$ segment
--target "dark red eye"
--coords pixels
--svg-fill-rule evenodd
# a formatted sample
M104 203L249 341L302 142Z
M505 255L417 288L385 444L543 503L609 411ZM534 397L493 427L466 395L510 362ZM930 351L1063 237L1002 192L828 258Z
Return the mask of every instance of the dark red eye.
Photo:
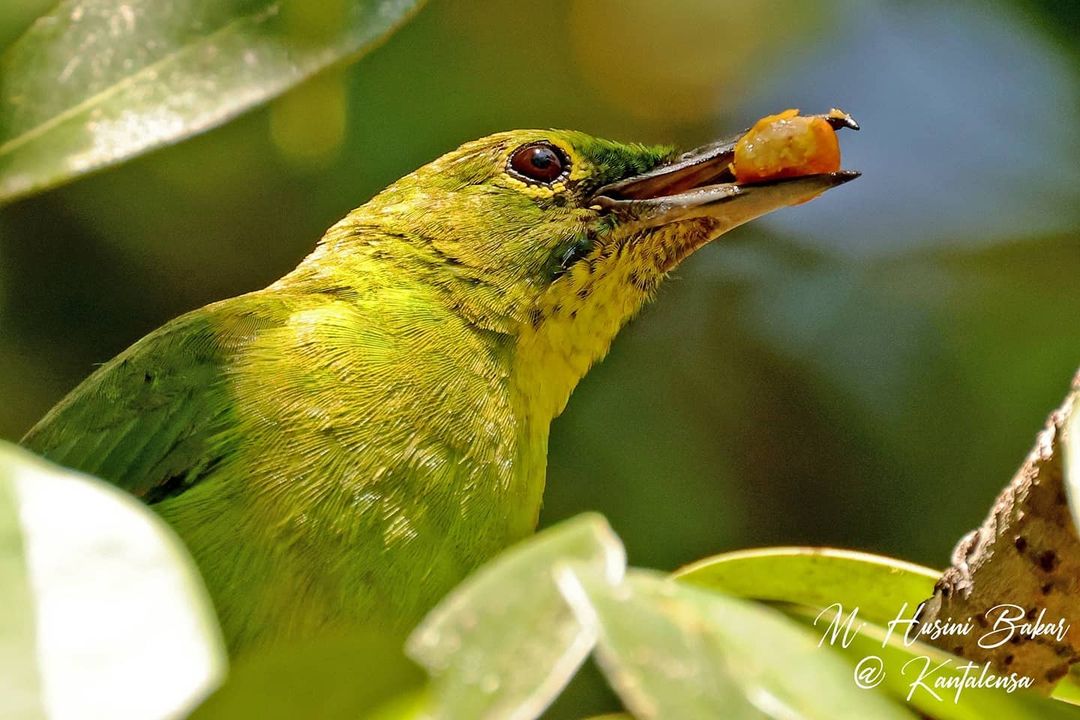
M514 151L510 158L508 166L512 173L526 180L543 183L550 183L561 177L568 166L561 151L548 143L542 142L523 146Z

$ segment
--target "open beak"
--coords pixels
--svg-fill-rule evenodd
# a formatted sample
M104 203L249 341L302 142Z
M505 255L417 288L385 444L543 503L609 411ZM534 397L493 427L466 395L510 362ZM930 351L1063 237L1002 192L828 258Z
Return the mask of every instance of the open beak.
M860 172L844 170L831 173L791 177L749 184L736 182L730 168L736 143L747 131L737 135L690 151L646 173L605 185L594 194L593 203L601 208L626 213L646 226L655 226L698 217L709 217L720 221L719 232L724 232L777 209L807 201L827 190L859 177ZM858 130L860 126L849 116L837 110L821 116L836 130L843 128Z

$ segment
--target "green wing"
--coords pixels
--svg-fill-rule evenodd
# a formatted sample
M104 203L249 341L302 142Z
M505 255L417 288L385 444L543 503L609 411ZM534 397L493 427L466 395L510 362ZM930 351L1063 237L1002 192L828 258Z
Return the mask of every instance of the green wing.
M231 407L227 381L228 365L262 327L273 324L265 312L254 312L261 305L252 295L215 304L178 318L145 337L94 372L39 421L21 441L27 448L53 461L112 482L151 503L178 494L206 475L230 451L214 438L229 423Z

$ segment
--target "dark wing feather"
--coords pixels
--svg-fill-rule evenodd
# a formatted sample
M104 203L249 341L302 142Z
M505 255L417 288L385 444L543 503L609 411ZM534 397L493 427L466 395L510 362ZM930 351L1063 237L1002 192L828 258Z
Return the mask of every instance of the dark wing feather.
M229 451L214 438L230 421L230 401L227 383L228 363L261 328L273 323L270 318L253 295L212 305L174 320L145 337L97 370L45 415L22 439L23 446L57 463L104 479L152 503L180 493L206 474Z

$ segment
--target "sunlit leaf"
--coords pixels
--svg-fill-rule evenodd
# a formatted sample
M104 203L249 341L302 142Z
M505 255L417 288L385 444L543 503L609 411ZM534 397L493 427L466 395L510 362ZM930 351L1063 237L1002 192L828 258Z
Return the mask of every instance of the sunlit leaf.
M1058 683L1054 688L1052 695L1054 698L1080 707L1080 679L1077 674L1080 670L1074 665L1071 669L1069 674Z
M175 717L217 685L225 670L224 651L210 603L198 575L185 550L167 526L135 499L97 480L53 466L11 445L0 444L0 594L6 605L0 625L0 685L10 678L25 678L28 683L21 693L0 692L0 717L24 717L16 712L38 704L50 719L150 719ZM40 698L27 698L35 671L39 679ZM25 567L25 579L16 573Z
M861 619L884 623L895 618L906 605L911 612L923 601L930 597L939 572L888 557L831 548L779 547L734 552L702 560L677 571L674 575L681 581L739 597L768 601L794 603L820 608L840 603L848 610L858 608Z
M1080 713L1074 706L1017 688L1008 693L1004 687L958 687L966 678L969 683L975 682L983 673L983 666L948 654L920 642L906 643L904 639L905 626L898 626L891 635L884 627L868 623L855 634L849 636L846 646L838 642L831 647L847 654L856 665L862 683L869 688L880 688L936 720L1054 720L1079 717ZM819 629L824 618L819 618L815 610L795 610L791 613L809 624L816 622ZM939 679L952 685L940 688L935 684Z
M1080 411L1080 390L1074 390L1063 407L1063 411L1069 414L1063 432L1062 444L1063 452L1064 479L1067 490L1067 495L1074 522L1075 528L1080 528L1080 420L1076 419Z
M0 613L0 715L34 720L44 717L37 664L32 660L36 657L34 604L26 560L22 529L11 470L0 464L0 594L3 598L4 612Z
M882 694L865 692L854 685L852 666L832 649L820 647L811 633L772 609L687 585L647 571L629 571L625 582L615 587L567 570L560 577L565 595L583 622L598 627L597 657L606 676L635 717L644 720L653 718L746 719L772 718L885 720L915 717Z
M465 581L426 618L408 641L408 653L426 667L433 678L433 714L439 718L508 717L517 720L537 717L570 680L590 651L596 638L578 623L554 582L554 569L566 563L573 563L578 573L601 584L620 581L626 564L623 547L602 516L586 514L557 525L509 550Z
M393 30L421 5L423 0L338 0L317 3L300 0L168 0L66 0L37 22L0 57L0 202L24 195L211 128L280 93L333 64L357 57Z

